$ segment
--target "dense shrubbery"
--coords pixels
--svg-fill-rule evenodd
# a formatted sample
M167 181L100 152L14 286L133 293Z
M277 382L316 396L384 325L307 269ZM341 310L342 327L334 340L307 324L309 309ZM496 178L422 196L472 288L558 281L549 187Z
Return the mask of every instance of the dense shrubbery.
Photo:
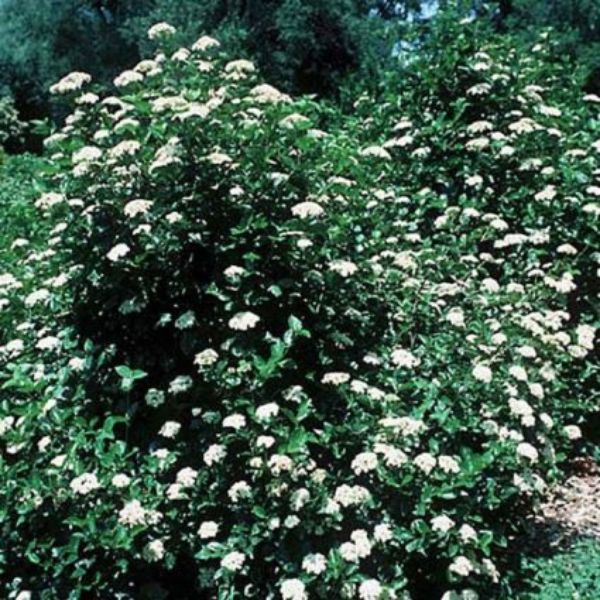
M214 39L204 37L190 50L172 47L171 29L163 24L150 30L162 52L115 80L121 96L96 97L85 74L71 74L53 91L73 96L77 107L64 128L47 140L51 161L37 205L44 226L31 240L12 241L0 275L3 386L0 398L2 532L0 573L7 596L30 590L39 598L118 597L170 597L267 598L470 598L498 591L507 539L572 448L595 405L597 367L591 359L597 319L598 223L598 97L580 97L545 39L524 56L499 39L481 45L475 25L451 25L441 20L428 45L385 84L380 98L360 97L352 118L307 99L293 100L259 81L250 62L227 59Z
M9 97L0 97L0 153L8 141L17 139L23 133L23 123L20 122L17 111L14 105L14 101Z

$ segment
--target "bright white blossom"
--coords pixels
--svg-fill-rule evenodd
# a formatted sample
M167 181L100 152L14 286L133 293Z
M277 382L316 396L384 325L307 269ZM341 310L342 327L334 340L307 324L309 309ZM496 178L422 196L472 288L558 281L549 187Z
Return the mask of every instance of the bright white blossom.
M281 596L283 600L308 600L308 595L304 583L298 579L289 579L284 581L283 581L280 587Z
M233 317L229 320L228 324L230 328L235 330L244 331L255 328L259 321L260 321L260 317L252 312L247 311L238 313Z

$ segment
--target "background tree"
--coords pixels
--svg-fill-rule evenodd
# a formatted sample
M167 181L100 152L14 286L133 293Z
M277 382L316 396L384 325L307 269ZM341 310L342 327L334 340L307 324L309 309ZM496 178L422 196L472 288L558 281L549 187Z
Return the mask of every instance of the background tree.
M554 30L552 34L554 39L559 42L564 53L573 58L586 69L588 74L585 86L587 91L598 93L600 89L600 3L596 0L497 0L490 3L497 11L496 16L501 27L519 35L528 41L534 39L540 29L550 27Z
M28 119L51 115L60 116L61 108L51 104L48 87L66 73L73 70L86 70L102 83L110 82L115 74L151 52L146 32L150 24L166 20L178 28L181 44L189 44L202 33L214 34L226 41L229 48L257 61L268 79L287 91L335 96L344 77L350 73L370 77L389 55L397 37L393 24L419 6L418 0L396 3L378 0L335 0L325 3L315 0L206 0L77 0L5 0L0 5L0 84L10 89L22 117Z

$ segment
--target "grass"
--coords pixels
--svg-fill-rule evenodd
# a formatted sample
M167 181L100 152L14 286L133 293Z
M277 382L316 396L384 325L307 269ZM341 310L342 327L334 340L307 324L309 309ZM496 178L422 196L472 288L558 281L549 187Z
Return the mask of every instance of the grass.
M508 597L512 600L600 600L600 539L586 538L580 538L569 547L548 556L533 557L527 556L522 559L520 571L513 576L512 591Z

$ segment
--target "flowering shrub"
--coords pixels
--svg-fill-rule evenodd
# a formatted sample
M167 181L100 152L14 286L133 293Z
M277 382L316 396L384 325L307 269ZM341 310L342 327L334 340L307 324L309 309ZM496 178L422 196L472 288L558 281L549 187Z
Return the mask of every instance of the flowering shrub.
M117 96L97 96L84 73L70 74L52 91L73 96L76 108L64 128L46 141L52 159L36 206L48 229L32 245L14 247L19 254L0 276L3 387L0 405L2 536L0 571L6 594L13 598L31 591L40 598L151 597L286 598L475 598L478 590L497 591L507 537L546 486L595 407L590 389L598 370L593 361L598 264L597 97L583 98L563 84L571 74L550 62L551 44L543 42L524 57L500 41L481 48L473 25L454 29L442 58L431 49L404 68L402 92L391 77L384 100L358 99L352 118L307 99L292 99L259 80L250 61L227 59L216 40L204 36L191 48L171 48L173 29L161 23L150 30L162 51L116 78Z
M6 97L0 97L0 152L8 140L18 138L21 134L23 130L23 123L19 120L17 111L14 105L12 98Z

